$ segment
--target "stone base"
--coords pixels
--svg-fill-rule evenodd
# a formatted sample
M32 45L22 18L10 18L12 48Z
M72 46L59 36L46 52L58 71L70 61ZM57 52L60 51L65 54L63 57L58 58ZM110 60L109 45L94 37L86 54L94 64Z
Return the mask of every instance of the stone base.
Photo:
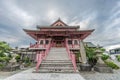
M91 65L87 64L80 64L80 70L83 71L91 71L92 69Z
M105 65L95 65L94 68L95 71L102 73L113 73L113 72L112 68L109 67Z

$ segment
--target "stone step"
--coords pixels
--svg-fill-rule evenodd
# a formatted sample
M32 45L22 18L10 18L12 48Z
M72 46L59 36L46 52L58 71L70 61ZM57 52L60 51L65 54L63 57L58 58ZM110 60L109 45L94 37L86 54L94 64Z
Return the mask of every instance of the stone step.
M68 67L73 68L73 65L72 64L68 65L62 65L56 64L58 65L54 64L56 65L51 64L53 65L49 64L51 65L45 64L44 65L42 64L41 63L40 68L42 67L49 68L64 68Z
M59 67L54 66L56 67L40 67L40 70L43 69L41 70L46 69L47 70L52 69L53 70L55 69L58 70L56 69L61 70L73 70L73 67L63 67L57 66Z
M67 48L50 48L53 50L57 50L64 49L65 50Z
M68 73L73 73L74 71L73 65L71 60L69 58L67 54L66 48L51 48L51 49L46 58L46 60L43 60L41 64L38 72L42 72L40 73L45 72L43 73L47 72L45 73L51 73L49 72L54 73L65 73L63 72Z
M42 63L57 63L55 62L60 63L71 63L71 60L43 60Z
M45 65L43 64L50 65L72 65L72 63L62 63L64 62L60 63L62 62L57 63L59 62L56 62L52 63L41 63L41 65Z
M61 52L61 53L66 51L61 50L59 51L49 51L52 52Z
M56 52L67 53L66 51L49 51L52 52Z
M69 64L41 64L40 67L73 67L73 65L71 64L67 65Z
M40 71L40 69L36 72L36 70L33 71L34 73L75 73L74 70L65 70L53 69L55 70L51 69L47 70L43 69L44 70L41 69Z

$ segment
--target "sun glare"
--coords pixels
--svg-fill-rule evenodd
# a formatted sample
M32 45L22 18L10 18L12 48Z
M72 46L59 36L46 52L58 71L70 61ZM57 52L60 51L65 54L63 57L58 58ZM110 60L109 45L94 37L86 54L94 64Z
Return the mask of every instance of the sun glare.
M57 17L57 15L56 11L52 10L49 10L47 14L48 18L53 19Z

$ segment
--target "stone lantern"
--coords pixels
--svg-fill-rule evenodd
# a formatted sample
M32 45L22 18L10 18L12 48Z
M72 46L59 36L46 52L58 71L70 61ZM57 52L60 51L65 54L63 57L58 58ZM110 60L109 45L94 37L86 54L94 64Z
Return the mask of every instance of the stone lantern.
M11 66L16 64L17 62L14 56L9 62Z
M98 65L105 65L104 61L101 59L102 55L102 51L98 48L97 49L95 52L97 57L98 57L97 64Z
M105 73L112 73L113 72L112 68L108 67L101 58L102 57L102 53L104 53L100 50L99 46L98 46L95 52L97 57L98 57L98 59L96 65L94 66L94 70L98 72Z

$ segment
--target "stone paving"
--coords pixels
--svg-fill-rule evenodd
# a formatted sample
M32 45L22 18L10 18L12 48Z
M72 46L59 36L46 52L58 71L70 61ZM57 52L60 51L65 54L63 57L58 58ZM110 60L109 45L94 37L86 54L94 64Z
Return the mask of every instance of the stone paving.
M31 69L20 72L9 77L3 80L120 80L120 69L118 70L114 70L114 73L100 73L92 71L90 72L80 72L79 74L77 73L33 73L31 72L35 69L31 68ZM2 80L4 79L0 79L1 80Z
M32 73L33 69L34 68L24 71L21 72L9 77L3 80L86 80L78 73Z

